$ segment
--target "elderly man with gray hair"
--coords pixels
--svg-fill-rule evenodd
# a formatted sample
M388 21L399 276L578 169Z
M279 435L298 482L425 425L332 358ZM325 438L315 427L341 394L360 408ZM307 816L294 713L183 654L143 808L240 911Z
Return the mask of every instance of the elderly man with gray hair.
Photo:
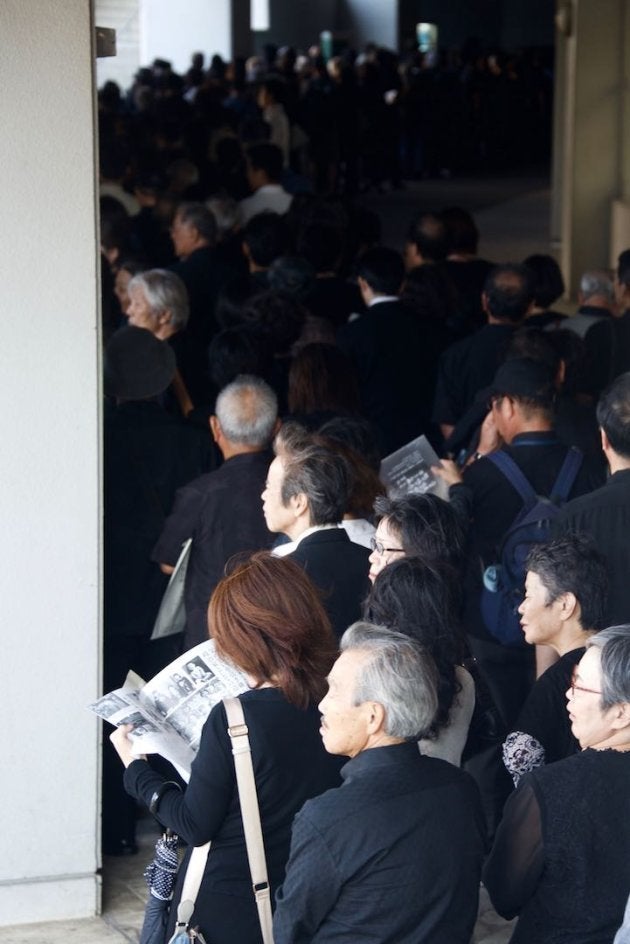
M615 316L615 292L612 274L605 270L587 270L581 277L578 296L579 306L576 315L563 321L562 327L570 330L583 339L588 361L588 387L585 392L597 397L615 374L613 362L616 358L618 322Z
M420 755L416 741L430 726L437 708L437 672L429 654L407 636L361 621L350 627L341 639L341 653L328 678L329 691L319 706L322 716L321 737L328 752L351 758L342 769L343 785L307 802L294 820L290 857L284 883L277 893L274 932L275 944L326 944L341 941L373 941L382 944L469 944L477 913L479 881L484 845L482 816L476 786L468 775L444 761Z
M211 594L223 575L225 564L234 554L268 548L273 538L267 529L260 504L260 497L272 456L268 449L277 428L277 401L274 391L258 377L241 375L220 392L210 423L211 432L224 460L220 468L196 479L178 490L173 509L153 550L152 557L166 574L171 573L185 541L193 538L185 586L186 625L184 642L187 650L208 637L207 608Z

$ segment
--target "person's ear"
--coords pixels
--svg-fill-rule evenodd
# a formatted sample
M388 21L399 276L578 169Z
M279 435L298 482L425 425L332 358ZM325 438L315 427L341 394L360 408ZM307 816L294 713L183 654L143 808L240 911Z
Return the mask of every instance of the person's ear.
M622 702L615 705L610 709L612 713L612 720L611 724L614 730L620 730L630 726L630 703L626 702Z
M559 598L561 603L560 618L564 621L568 620L575 616L579 616L580 608L576 595L568 590Z
M377 702L369 702L365 704L368 711L367 722L367 728L368 734L372 735L380 733L384 728L386 718L384 706Z
M308 500L305 493L299 493L290 497L289 503L297 519L308 512Z
M507 395L502 398L500 406L501 411L503 411L505 416L510 420L514 417L517 408L516 403L514 399Z
M216 415L212 414L209 418L209 424L212 435L215 442L218 443L222 433L221 427L218 419Z

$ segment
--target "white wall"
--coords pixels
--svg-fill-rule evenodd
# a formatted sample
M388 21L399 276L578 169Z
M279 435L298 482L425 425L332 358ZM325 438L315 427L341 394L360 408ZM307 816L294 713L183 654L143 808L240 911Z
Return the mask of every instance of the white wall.
M139 0L94 0L95 20L97 27L108 27L116 30L116 56L99 58L96 65L97 85L99 89L108 80L116 81L124 91L131 85L133 77L141 64L139 57Z
M99 638L98 358L93 99L90 4L81 0L1 0L0 33L3 37L0 79L4 133L0 137L2 224L0 231L0 276L3 334L1 346L0 451L0 623L2 635L0 745L3 851L0 857L0 924L90 915L98 908L98 728L84 706L98 694Z
M149 64L155 57L169 59L177 72L184 72L189 68L192 53L198 51L206 53L208 57L217 52L227 59L231 58L232 39L231 24L231 0L188 0L180 5L172 0L140 0L140 60L143 65Z
M607 266L610 262L611 234L611 213L614 199L624 196L624 176L630 150L630 128L621 120L624 106L624 79L627 74L630 49L626 32L630 15L630 0L576 0L573 6L571 34L558 40L564 44L565 75L564 110L562 117L562 151L561 248L560 261L565 281L574 297L581 273L590 268Z
M344 0L343 6L353 22L351 29L353 43L359 49L369 42L373 42L388 49L397 50L399 42L398 33L399 17L398 0L377 0Z

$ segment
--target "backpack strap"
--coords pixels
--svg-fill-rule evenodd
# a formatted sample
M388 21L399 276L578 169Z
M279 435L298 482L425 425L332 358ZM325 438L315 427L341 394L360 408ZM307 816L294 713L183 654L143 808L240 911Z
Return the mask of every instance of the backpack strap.
M527 479L515 461L504 450L498 450L489 454L485 457L503 474L518 493L522 500L525 506L536 500L536 493Z
M572 445L568 450L557 478L554 484L550 498L556 504L560 504L565 503L572 488L583 461L583 453L576 447Z

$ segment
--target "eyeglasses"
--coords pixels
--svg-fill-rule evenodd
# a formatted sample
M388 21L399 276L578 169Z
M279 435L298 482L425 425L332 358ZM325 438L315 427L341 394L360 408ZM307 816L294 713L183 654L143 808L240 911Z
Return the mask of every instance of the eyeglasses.
M577 667L574 667L572 674L570 685L572 696L573 698L576 691L602 695L601 691L588 688L581 686L576 683L577 675Z
M396 548L386 547L379 541L372 537L370 540L370 545L373 551L376 551L379 555L383 555L385 553L393 553L395 552L404 553L404 549L399 547Z

